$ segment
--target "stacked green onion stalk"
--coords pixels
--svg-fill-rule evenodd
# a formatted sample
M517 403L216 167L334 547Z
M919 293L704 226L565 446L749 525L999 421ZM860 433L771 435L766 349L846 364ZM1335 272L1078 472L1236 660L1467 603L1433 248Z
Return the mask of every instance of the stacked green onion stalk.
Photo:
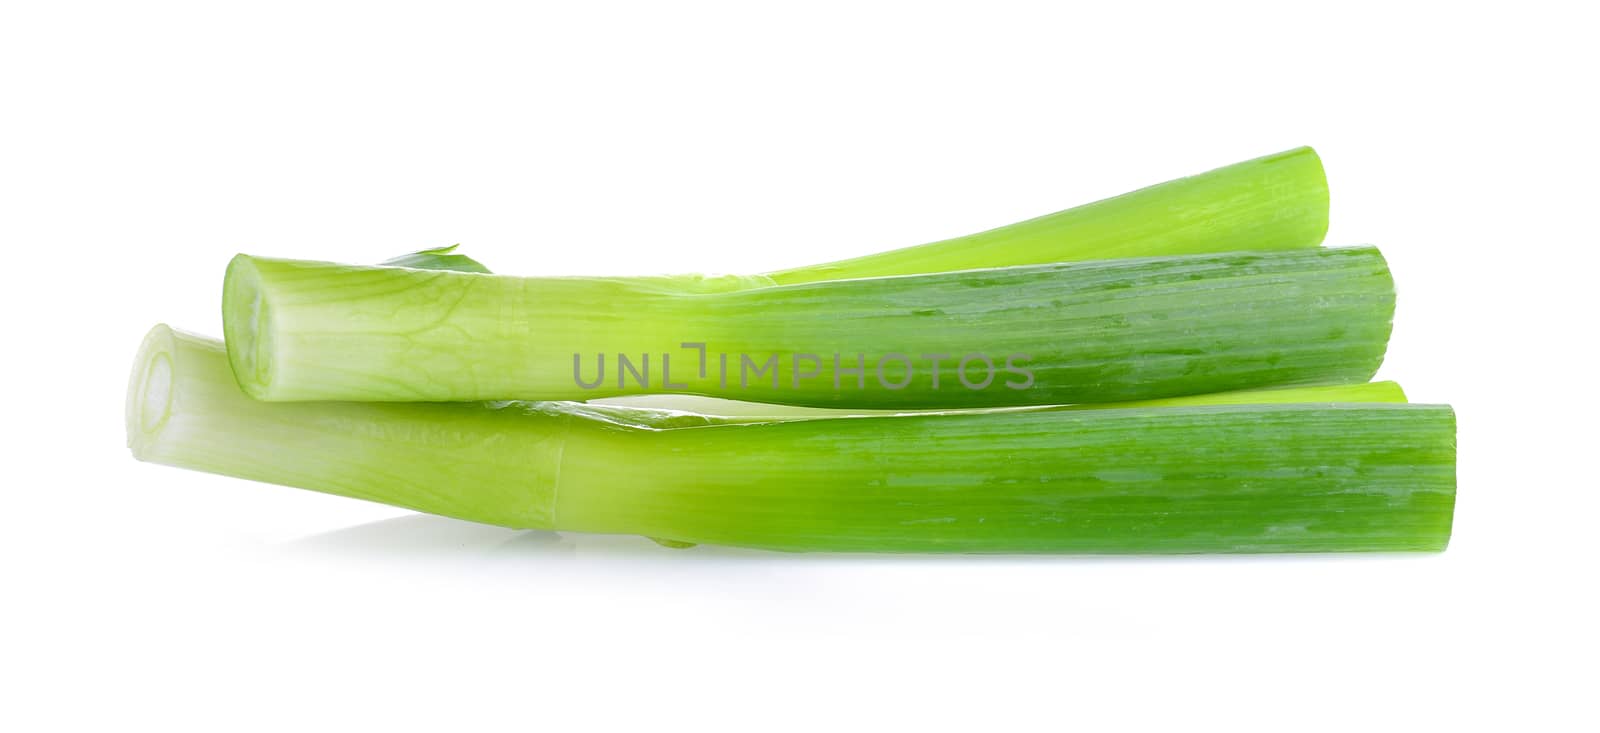
M451 248L422 251L372 266L237 256L226 270L223 301L225 343L157 325L136 357L127 403L128 444L141 460L327 492L507 527L645 535L672 546L708 543L792 551L1161 553L1443 550L1450 536L1455 492L1455 416L1449 406L1409 404L1396 383L1370 381L1384 357L1394 309L1394 286L1382 255L1373 247L1322 248L1329 196L1319 158L1303 147L970 236L819 265L749 276L519 277L500 275ZM719 416L590 401L603 397L698 394L766 405Z

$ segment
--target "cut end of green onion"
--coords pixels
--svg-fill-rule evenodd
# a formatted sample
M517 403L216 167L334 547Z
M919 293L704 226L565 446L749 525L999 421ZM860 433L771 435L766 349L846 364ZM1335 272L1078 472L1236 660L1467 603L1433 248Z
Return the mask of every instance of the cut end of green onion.
M1305 204L1320 215L1309 220L1306 229L1308 240L1320 244L1325 240L1329 225L1330 196L1326 180L1325 168L1319 154L1309 145L1268 156L1264 156L1264 160L1290 160L1299 166L1303 178L1321 181L1321 185L1307 190Z
M261 287L261 277L252 258L241 255L233 258L226 271L223 301L223 317L225 340L236 347L228 350L230 363L241 389L256 399L268 399L273 372L271 314L265 288Z
M172 413L175 390L172 341L172 330L164 324L159 324L150 331L141 344L130 379L125 410L128 445L137 458L144 459L143 454L153 438L165 425Z
M221 343L158 324L147 333L134 360L126 400L125 421L128 447L138 460L187 467L187 453L206 441L217 426L196 418L194 411L185 409L186 404L210 405L216 402L216 395L233 395L237 401L248 402L224 370L197 368L210 364L220 365L225 358Z
M459 404L365 403L335 402L288 404L257 401L239 390L221 342L157 324L146 337L135 360L126 403L127 439L134 457L142 461L337 494L443 515L512 527L548 528L569 416L560 406Z

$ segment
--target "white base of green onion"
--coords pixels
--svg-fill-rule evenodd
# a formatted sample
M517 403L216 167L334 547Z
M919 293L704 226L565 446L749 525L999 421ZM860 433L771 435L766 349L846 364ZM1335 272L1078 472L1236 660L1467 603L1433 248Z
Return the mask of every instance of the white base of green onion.
M328 403L285 405L254 401L238 389L220 342L163 326L154 327L142 344L130 384L126 418L129 448L140 460L371 500L437 514L514 527L547 527L566 425L564 417L521 419L525 405L496 409L480 404L396 404Z

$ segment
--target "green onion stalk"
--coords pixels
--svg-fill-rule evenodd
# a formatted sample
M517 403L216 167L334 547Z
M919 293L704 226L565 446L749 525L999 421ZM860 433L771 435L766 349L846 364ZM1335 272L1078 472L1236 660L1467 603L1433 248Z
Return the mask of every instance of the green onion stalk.
M930 273L982 268L1072 261L1252 250L1276 250L1315 247L1323 241L1328 225L1329 194L1322 163L1312 148L1302 147L1149 187L1108 199L972 235L845 260L768 273L764 279L783 285L832 280Z
M1448 543L1454 498L1454 415L1448 406L1347 402L1351 396L1398 398L1397 387L1334 386L1298 389L1293 398L1317 401L1269 404L1258 392L1112 409L1040 409L754 422L565 403L275 403L252 400L237 387L221 343L158 325L142 343L130 384L126 421L130 447L138 459L336 494L505 527L644 535L674 541L794 551L1153 553L1365 551L1438 551Z
M1259 387L1368 380L1383 360L1394 306L1393 283L1381 254L1371 246L1122 259L809 283L751 289L721 289L676 278L525 277L236 256L227 271L223 302L225 332L234 371L247 393L267 401L352 400L373 401L584 400L634 394L694 394L767 403L859 409L954 408L1140 400Z

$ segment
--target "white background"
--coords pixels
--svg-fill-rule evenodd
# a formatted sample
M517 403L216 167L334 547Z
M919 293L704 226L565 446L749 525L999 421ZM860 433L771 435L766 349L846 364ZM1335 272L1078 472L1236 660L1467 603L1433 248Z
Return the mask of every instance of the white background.
M1449 729L1457 725L1593 731L1596 680L1594 342L1597 180L1594 24L1572 4L1202 3L1160 5L560 3L12 3L0 12L0 242L4 248L6 418L0 518L0 726L10 730L456 729L911 729ZM963 234L1305 143L1320 150L1334 195L1329 243L1382 245L1400 286L1399 313L1384 378L1401 380L1415 401L1452 402L1461 415L1456 539L1444 555L1127 559L799 556L705 548L671 552L641 539L522 533L437 519L329 496L139 464L122 448L123 383L139 338L156 321L217 335L221 270L233 252L364 262L455 241L502 273L543 274L769 270Z

